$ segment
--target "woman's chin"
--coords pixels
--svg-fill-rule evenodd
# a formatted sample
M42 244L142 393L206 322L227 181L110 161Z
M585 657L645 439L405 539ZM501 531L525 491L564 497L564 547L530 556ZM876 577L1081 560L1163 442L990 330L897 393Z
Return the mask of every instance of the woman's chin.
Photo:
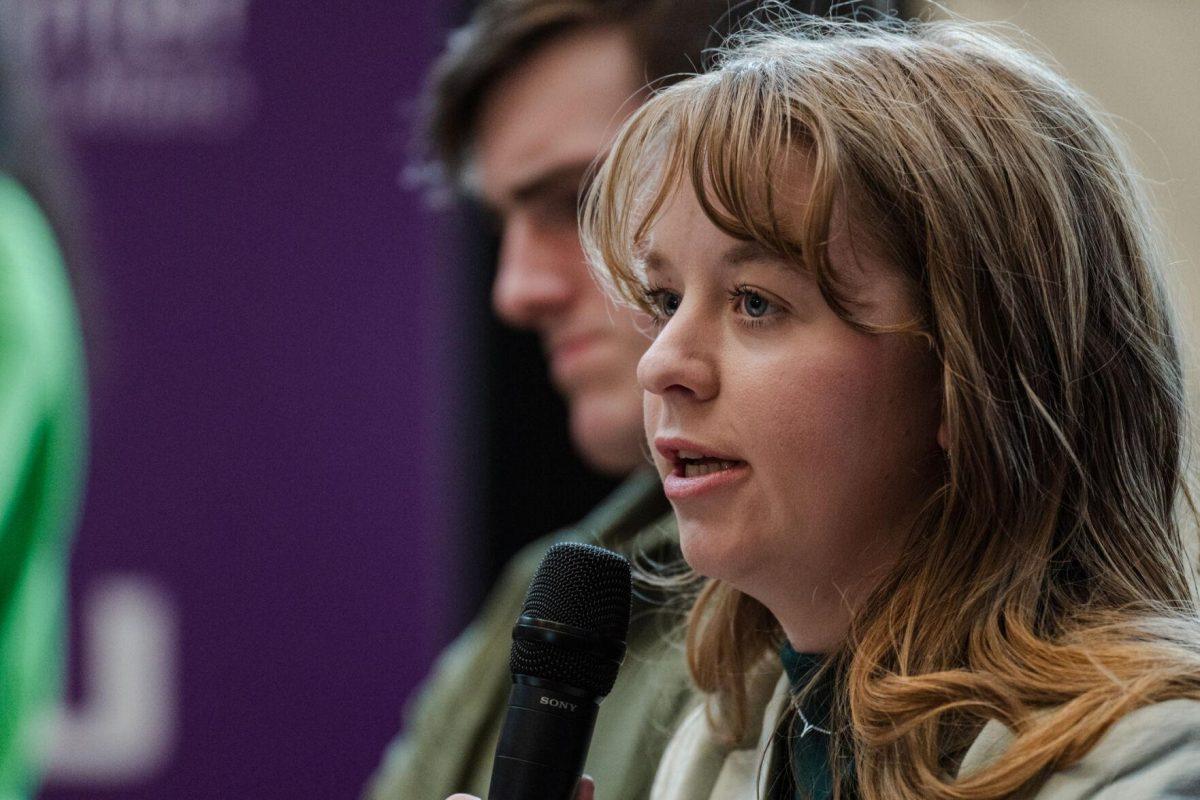
M731 543L735 538L709 530L700 530L697 526L680 524L680 544L683 558L696 573L705 577L729 581L735 580L742 571L741 560L746 555L744 547L738 547Z

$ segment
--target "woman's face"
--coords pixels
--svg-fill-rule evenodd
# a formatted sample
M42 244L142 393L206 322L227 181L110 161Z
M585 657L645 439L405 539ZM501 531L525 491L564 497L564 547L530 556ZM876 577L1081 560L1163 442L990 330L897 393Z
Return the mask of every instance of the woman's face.
M822 623L833 624L829 605L846 606L869 588L896 556L906 524L935 487L939 473L940 367L924 342L912 334L869 334L854 330L825 303L813 278L754 245L728 236L707 220L689 186L678 190L646 240L648 280L659 317L657 336L639 364L638 378L645 391L644 422L652 454L678 519L684 557L698 573L724 580L757 599L775 613L795 646L823 647ZM832 264L855 302L857 319L878 324L909 322L917 312L906 281L894 266L867 252L864 241L851 241L844 220L835 216L829 251Z

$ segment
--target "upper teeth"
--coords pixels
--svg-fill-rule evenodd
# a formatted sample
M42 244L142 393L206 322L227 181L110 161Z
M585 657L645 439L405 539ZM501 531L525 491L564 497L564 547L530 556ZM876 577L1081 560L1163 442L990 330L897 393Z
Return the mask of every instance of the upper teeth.
M687 463L683 464L683 473L684 477L697 477L731 469L732 469L735 463L727 461L715 461L701 464Z
M695 460L696 459L701 459L705 457L702 453L696 451L680 450L677 453L678 458L683 459Z

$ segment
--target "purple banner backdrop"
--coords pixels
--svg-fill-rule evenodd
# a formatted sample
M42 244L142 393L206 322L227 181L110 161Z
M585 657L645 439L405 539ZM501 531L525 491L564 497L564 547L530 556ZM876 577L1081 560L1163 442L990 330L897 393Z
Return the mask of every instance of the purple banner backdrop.
M453 614L441 608L453 500L436 487L449 459L433 422L454 379L438 372L457 305L434 263L448 260L435 235L437 219L397 179L405 157L404 101L412 99L445 32L437 0L302 4L271 0L28 0L21 5L24 40L41 63L49 94L71 137L90 214L93 354L93 427L88 494L74 557L71 699L55 728L45 800L164 798L337 798L354 797L396 729L402 701L425 670Z

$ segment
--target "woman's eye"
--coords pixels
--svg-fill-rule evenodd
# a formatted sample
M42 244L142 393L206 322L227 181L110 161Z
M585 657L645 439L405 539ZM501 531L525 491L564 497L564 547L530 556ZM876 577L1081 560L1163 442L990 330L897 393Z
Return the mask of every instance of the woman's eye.
M759 319L771 315L777 311L776 305L756 291L743 287L738 287L731 294L735 304L743 314L753 319Z
M667 318L673 316L678 309L681 302L681 295L665 289L655 288L647 291L646 295L648 304L658 317Z
M756 293L748 292L743 297L743 307L748 316L756 318L764 316L770 310L770 303L764 298Z

